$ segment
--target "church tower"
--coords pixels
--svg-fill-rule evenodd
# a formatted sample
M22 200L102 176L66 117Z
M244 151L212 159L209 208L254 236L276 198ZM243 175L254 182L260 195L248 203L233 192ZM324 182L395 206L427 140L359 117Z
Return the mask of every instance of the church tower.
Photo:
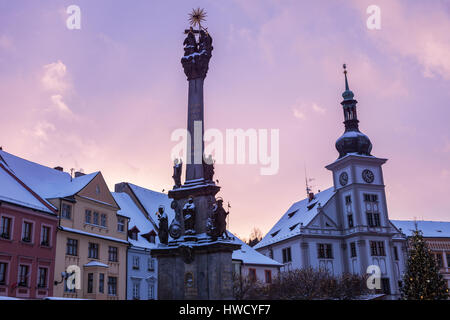
M334 187L336 194L336 200L338 223L346 239L344 246L344 257L347 256L347 271L366 275L368 266L375 265L380 267L383 286L391 291L396 290L399 272L395 270L395 259L401 252L393 253L399 249L395 248L391 238L395 232L390 223L388 216L382 166L388 159L378 158L372 155L372 144L369 138L359 130L359 121L357 115L357 102L354 98L354 94L349 88L346 66L344 64L345 88L341 104L343 108L345 131L341 137L336 141L336 148L339 153L338 159L325 167L332 172Z

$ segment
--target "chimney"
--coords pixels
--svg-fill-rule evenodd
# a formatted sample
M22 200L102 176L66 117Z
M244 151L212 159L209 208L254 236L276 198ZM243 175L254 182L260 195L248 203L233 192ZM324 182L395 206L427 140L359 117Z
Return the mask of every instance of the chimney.
M77 178L85 175L86 174L80 171L76 171L75 174L75 178Z
M308 198L309 198L309 202L311 202L314 198L314 193L312 192L310 192Z
M59 166L53 168L55 169L55 170L63 172L63 167Z

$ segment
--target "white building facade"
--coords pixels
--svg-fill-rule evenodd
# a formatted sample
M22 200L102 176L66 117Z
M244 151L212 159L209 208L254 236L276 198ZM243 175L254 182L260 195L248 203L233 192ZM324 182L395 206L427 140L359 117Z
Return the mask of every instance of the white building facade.
M379 270L381 281L381 292L388 294L399 294L400 282L405 263L406 246L405 237L389 220L382 165L388 160L371 156L372 145L368 137L359 131L356 109L356 101L348 87L347 76L345 71L345 80L346 90L343 94L343 102L345 133L335 142L340 158L325 167L332 172L334 186L317 194L309 193L308 198L293 204L289 209L255 248L260 252L284 264L283 270L311 267L328 269L332 274L338 275L345 272L363 275L374 272L370 268Z

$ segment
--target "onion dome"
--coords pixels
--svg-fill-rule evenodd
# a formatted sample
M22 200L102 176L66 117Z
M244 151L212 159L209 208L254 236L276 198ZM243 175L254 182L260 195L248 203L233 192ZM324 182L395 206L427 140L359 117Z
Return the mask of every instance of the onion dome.
M354 98L354 93L349 89L346 66L345 64L343 65L345 78L345 90L342 95L344 99L341 103L342 107L343 105L345 132L336 142L336 148L339 153L339 159L350 153L371 156L372 144L369 137L359 131L356 106L357 102Z

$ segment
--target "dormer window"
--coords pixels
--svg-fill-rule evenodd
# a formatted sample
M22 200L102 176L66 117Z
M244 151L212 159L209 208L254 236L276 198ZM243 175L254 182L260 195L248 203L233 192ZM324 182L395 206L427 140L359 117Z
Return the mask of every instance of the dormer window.
M272 237L274 237L278 234L280 230L277 231L271 234Z
M288 214L288 217L291 218L299 211L297 210L294 211Z
M128 231L128 235L130 239L134 240L138 240L138 234L140 231L135 225L133 228Z
M151 230L151 231L147 233L142 235L145 239L151 243L155 243L156 238L156 234L154 230Z

